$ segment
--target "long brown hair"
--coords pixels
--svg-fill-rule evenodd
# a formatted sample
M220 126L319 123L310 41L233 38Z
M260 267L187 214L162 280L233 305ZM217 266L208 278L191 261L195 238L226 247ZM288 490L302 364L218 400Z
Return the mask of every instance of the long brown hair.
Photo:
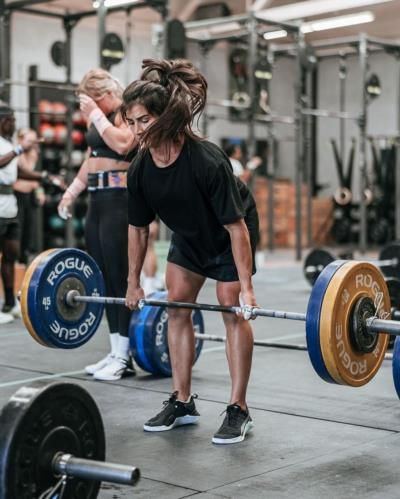
M199 136L193 131L192 126L195 116L199 117L205 106L207 93L207 82L203 76L193 65L190 61L182 59L172 60L160 60L144 59L142 65L143 71L139 80L132 82L125 90L122 97L123 101L120 112L125 120L129 109L135 104L142 104L150 114L158 118L143 134L141 138L141 147L145 149L170 142L178 142L182 134L195 140L200 140Z

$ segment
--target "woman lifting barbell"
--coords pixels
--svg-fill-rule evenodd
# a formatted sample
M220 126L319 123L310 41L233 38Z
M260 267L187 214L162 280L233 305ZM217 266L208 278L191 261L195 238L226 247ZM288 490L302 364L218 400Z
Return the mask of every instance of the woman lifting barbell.
M257 306L251 276L255 272L254 253L258 238L258 218L254 200L249 190L240 180L235 178L228 158L217 146L200 138L192 129L193 118L202 112L206 102L207 82L189 61L144 60L141 80L131 83L123 93L122 114L139 141L141 149L130 168L128 176L129 248L129 274L126 301L130 308L136 308L145 294L140 286L140 275L146 250L150 223L158 216L173 232L166 269L166 281L169 300L194 302L207 276L217 281L217 297L221 304L239 305L239 294L246 305ZM172 308L169 312L168 340L172 369L174 391L162 411L144 425L145 431L165 431L179 425L197 422L199 416L191 392L191 371L193 363L195 342L190 310ZM245 401L252 360L253 338L251 326L243 317L224 313L223 318L227 333L226 351L232 383L230 401L223 424L211 440L218 444L241 442L253 425Z

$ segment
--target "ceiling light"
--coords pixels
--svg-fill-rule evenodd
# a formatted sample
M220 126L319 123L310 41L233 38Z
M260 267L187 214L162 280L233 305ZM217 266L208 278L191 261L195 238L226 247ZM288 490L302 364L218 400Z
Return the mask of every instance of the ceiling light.
M321 19L306 23L301 25L301 31L306 34L314 32L355 25L366 23L374 21L375 17L372 12L366 11L355 14ZM282 38L287 36L287 32L283 30L277 30L275 31L271 31L264 33L263 37L267 40Z
M317 0L307 0L309 1L295 2L290 4L264 10L257 12L257 17L264 18L268 20L281 21L285 21L299 19L326 14L332 12L337 12L343 10L352 9L377 4L385 3L393 0Z
M110 7L114 7L138 3L139 0L104 0L104 7L108 8ZM95 1L93 3L93 8L99 8L101 2Z
M361 24L371 22L375 20L375 17L373 13L369 11L366 11L355 14L335 17L312 21L313 22L304 23L301 27L301 31L304 33L311 33L316 31L320 31Z
M263 34L264 39L269 40L277 39L279 38L283 38L287 36L287 31L283 30L277 30L275 31L270 31Z
M232 23L225 23L221 25L210 26L209 30L212 34L216 34L233 31L239 30L241 29L241 25L239 23L235 22L230 22Z
M218 25L213 25L205 29L192 29L186 31L186 37L201 40L209 40L216 36L231 33L241 33L243 30L243 26L236 22L231 22Z

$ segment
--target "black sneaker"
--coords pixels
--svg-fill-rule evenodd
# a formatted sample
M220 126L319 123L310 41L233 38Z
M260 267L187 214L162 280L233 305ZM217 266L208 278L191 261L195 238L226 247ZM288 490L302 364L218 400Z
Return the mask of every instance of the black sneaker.
M185 403L177 400L178 391L176 391L171 395L169 399L163 402L164 406L161 412L154 417L148 420L144 425L144 430L153 432L166 431L170 430L177 426L197 423L199 416L200 416L196 409L194 400L198 395L192 395L189 402Z
M237 443L243 441L246 435L253 427L253 423L248 411L242 410L240 406L236 404L232 404L227 406L225 418L219 430L213 435L212 442L216 444L226 444Z

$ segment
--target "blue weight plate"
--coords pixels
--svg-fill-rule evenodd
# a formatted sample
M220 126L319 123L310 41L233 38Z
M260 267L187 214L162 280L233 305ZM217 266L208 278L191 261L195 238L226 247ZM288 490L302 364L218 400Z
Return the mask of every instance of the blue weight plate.
M104 296L104 283L102 274L95 261L86 253L77 249L70 248L56 250L45 256L35 269L31 278L27 295L28 311L31 322L37 336L43 339L45 344L54 348L70 349L79 347L88 341L96 331L102 318L104 308L104 304L98 303L88 303L81 307L80 317L75 317L73 309L70 313L61 310L62 295L60 287L66 279L73 279L79 282L83 289L85 295L95 295Z
M394 343L393 351L392 368L392 372L394 384L398 396L400 399L400 337L396 337L396 339Z
M336 272L346 261L344 260L336 260L325 267L317 279L312 289L307 309L306 332L306 336L308 352L313 368L322 379L330 383L336 384L336 382L329 374L323 358L320 343L320 314L325 292L332 278Z
M148 315L153 312L155 307L146 306L143 309L132 312L129 329L130 346L133 357L135 361L141 369L150 373L155 374L157 373L157 369L153 364L151 359L148 355L148 350L145 346L145 340L147 332L146 325ZM165 294L161 292L157 292L152 294L150 297L154 299L165 299Z
M170 361L168 343L168 330L167 325L168 313L166 308L159 307L152 322L150 322L149 317L147 322L148 332L145 343L148 349L148 353L152 356L153 363L158 370L158 374L168 377L172 375L172 371ZM204 323L201 311L195 310L192 316L195 333L204 334ZM195 363L201 353L203 341L196 339L195 348Z
M130 329L131 347L133 355L139 366L143 369L154 374L165 376L171 376L172 374L169 356L167 330L168 313L166 307L154 307L148 306L138 313L133 314L130 325ZM196 310L193 314L193 322L195 333L204 334L204 323L202 315L200 311ZM196 338L195 351L195 361L197 361L202 349L203 342ZM152 295L151 298L159 300L167 300L167 292L160 292Z

